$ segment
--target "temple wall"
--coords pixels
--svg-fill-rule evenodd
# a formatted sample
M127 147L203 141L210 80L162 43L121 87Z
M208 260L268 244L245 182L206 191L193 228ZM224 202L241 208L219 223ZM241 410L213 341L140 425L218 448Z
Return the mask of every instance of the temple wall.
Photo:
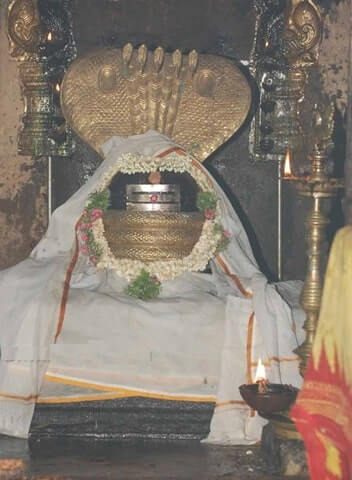
M7 1L1 0L0 5L0 120L0 268L5 268L25 258L43 234L46 226L46 182L45 165L41 161L35 163L31 157L19 156L17 152L17 133L23 108L20 91L19 79L16 62L10 57L5 23L6 19Z
M73 0L74 33L79 55L95 47L107 45L119 47L130 41L136 46L144 42L151 48L161 45L169 49L180 48L185 51L194 48L201 52L223 55L239 60L248 61L254 33L254 17L249 0L151 0ZM1 124L0 183L0 268L15 263L25 257L42 234L46 224L45 199L46 184L45 162L34 163L31 158L17 156L16 139L22 107L16 62L9 57L7 40L4 25L7 1L1 0L0 77L1 100L0 107ZM265 272L274 276L276 272L277 238L277 165L272 163L251 163L249 158L248 143L249 124L207 161L207 165L228 193L248 232L258 260ZM332 94L336 93L343 118L343 108L346 103L346 67L347 27L346 2L340 1L337 7L332 7L327 21L320 62L324 69L326 90ZM284 185L284 278L303 278L305 270L304 221L310 201L300 199L291 185ZM100 162L95 153L79 141L77 150L72 159L54 159L56 205L61 204Z
M324 24L324 35L321 47L319 59L319 63L322 67L324 87L325 91L334 98L341 115L345 114L348 97L348 64L349 57L350 17L350 0L345 0L338 3L338 5L332 5Z

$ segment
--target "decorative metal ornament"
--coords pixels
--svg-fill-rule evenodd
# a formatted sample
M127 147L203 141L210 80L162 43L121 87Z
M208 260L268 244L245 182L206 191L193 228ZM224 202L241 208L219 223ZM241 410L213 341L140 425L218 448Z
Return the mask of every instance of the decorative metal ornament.
M44 156L48 156L52 155L59 156L67 156L71 154L73 144L70 130L66 130L65 140L61 142L56 142L54 136L59 134L60 128L65 127L65 123L61 113L60 109L55 102L54 96L59 97L59 93L54 90L56 89L45 80L45 66L42 62L28 61L24 61L19 64L20 80L25 103L24 113L22 117L23 126L19 132L18 139L18 152L23 155Z
M131 46L127 45L122 49L100 49L74 61L65 75L62 86L62 106L65 117L76 133L97 151L104 142L114 135L126 136L143 133L150 129L164 133L191 152L202 161L233 135L243 123L248 113L251 102L251 90L245 77L232 61L212 55L199 55L193 50L187 57L177 50L172 54L166 53L160 46L153 52L148 52L143 45L136 51L131 51Z
M139 260L146 263L161 260L181 259L189 255L200 236L204 222L204 215L200 212L165 212L159 211L155 212L129 211L109 210L104 217L105 234L111 250L116 258L127 258L133 260Z
M116 73L114 68L110 66L105 66L100 69L98 76L98 87L101 91L103 93L108 93L116 89L117 83L116 77Z
M60 102L60 84L63 72L75 53L69 15L67 11L69 0L63 2L43 0L14 0L9 4L8 15L8 33L10 44L10 52L19 62L19 74L22 93L24 100L24 113L22 117L22 125L18 137L18 152L23 155L44 156L71 156L74 146L72 134L61 113ZM48 40L47 26L53 27ZM44 17L44 12L49 18ZM61 32L66 32L66 37Z
M154 53L154 64L156 73L159 73L163 63L165 53L163 48L161 47L157 47Z
M326 229L330 222L324 211L322 204L323 200L335 197L344 186L344 179L334 178L327 175L326 165L328 158L327 152L332 145L331 138L334 126L334 107L332 103L327 104L322 100L320 105L315 105L313 120L312 134L315 144L311 172L309 176L295 177L291 178L295 183L299 195L312 198L313 202L312 209L305 222L306 230L307 256L308 260L306 277L301 295L301 305L306 314L306 320L303 327L307 333L305 341L295 352L301 357L300 368L301 375L304 376L310 357L315 334L318 323L323 283L322 260L324 253L324 246L326 235Z
M8 11L8 33L10 44L10 54L15 57L20 57L24 59L27 59L38 53L38 50L40 42L40 19L37 7L37 0L14 0L9 4Z
M300 117L300 104L304 99L304 91L310 67L317 62L319 45L322 37L323 22L321 11L313 0L291 0L280 2L276 0L270 0L265 2L257 0L255 4L257 13L256 32L251 58L251 70L256 79L259 90L259 106L252 124L250 136L250 153L254 161L271 160L281 161L288 147L299 154L306 155L304 148L304 137Z
M290 65L303 67L314 64L317 60L319 51L318 50L322 35L322 15L320 10L313 0L291 0L286 15L285 27L283 34L283 54L287 59Z

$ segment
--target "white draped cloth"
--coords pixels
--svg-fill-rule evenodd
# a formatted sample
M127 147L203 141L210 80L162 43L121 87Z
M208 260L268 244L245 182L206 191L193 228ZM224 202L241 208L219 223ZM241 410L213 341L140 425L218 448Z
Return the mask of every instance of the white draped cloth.
M249 409L240 396L238 387L253 380L259 357L264 362L269 380L301 386L297 356L292 352L303 339L303 315L298 307L299 281L270 285L258 268L243 226L224 193L208 173L219 199L223 226L232 234L228 248L211 262L212 273L187 273L163 284L160 297L147 302L125 295L126 281L110 270L98 271L82 253L73 261L75 247L75 226L83 211L89 194L94 191L105 172L110 169L122 154L130 152L148 156L161 154L176 146L170 139L154 131L126 138L114 137L103 145L104 161L89 180L63 205L54 212L47 233L25 261L0 273L0 433L27 438L36 402L94 400L135 395L166 399L216 402L207 442L223 444L250 444L258 441L265 421Z

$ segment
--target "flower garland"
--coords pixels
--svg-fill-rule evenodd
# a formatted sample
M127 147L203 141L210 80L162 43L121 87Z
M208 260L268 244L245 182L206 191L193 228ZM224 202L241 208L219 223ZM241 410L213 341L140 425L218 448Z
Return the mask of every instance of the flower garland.
M207 176L193 162L191 156L172 153L162 158L128 153L122 155L110 169L101 176L97 190L90 195L81 219L77 227L77 233L81 253L89 256L90 261L100 269L108 268L114 270L120 276L125 277L130 283L125 293L147 300L160 294L160 282L173 279L187 271L203 271L211 258L226 247L229 241L229 232L225 231L220 222L220 211L217 198ZM200 236L189 255L180 259L155 261L148 263L130 259L116 258L111 251L105 236L103 216L109 205L110 198L108 188L114 176L118 173L130 174L156 172L170 171L177 173L189 173L197 183L200 190L197 196L197 208L203 212L205 219Z

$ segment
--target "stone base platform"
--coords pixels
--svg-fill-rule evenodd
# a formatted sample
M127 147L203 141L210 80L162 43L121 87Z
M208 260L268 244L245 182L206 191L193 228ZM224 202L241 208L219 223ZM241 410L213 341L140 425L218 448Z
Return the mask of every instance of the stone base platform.
M199 440L207 436L214 407L214 403L188 402L153 399L138 397L130 397L122 399L85 402L36 405L30 433L31 437L52 438L66 437L75 438L86 438L90 437L112 439L138 439Z
M277 436L273 425L270 423L264 427L262 437L261 448L263 456L268 463L275 469L279 471L282 475L289 476L305 475L308 476L308 470L304 445L302 440L286 439Z

